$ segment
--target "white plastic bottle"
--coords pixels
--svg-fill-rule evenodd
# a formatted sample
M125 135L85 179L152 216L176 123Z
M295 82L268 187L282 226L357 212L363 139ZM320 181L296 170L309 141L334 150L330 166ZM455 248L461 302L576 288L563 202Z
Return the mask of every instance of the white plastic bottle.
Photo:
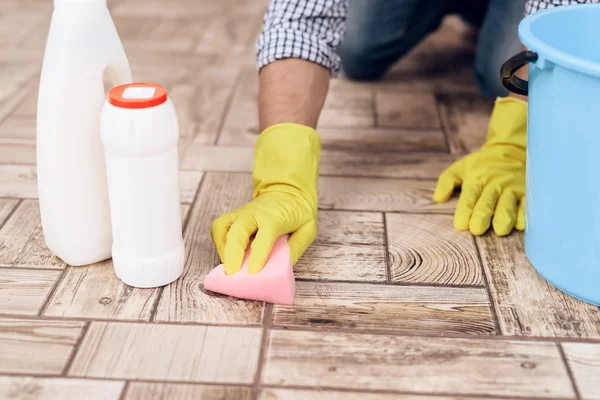
M115 273L122 281L131 286L144 288L163 286L179 278L183 271L184 257L179 189L178 146L179 128L175 109L163 86L147 83L133 83L112 88L104 105L101 120L101 136L105 149L109 196L114 240L112 251Z
M106 68L114 86L130 82L132 78L127 57L106 4L106 0L54 0L54 7L46 47L39 88L37 116L37 167L39 199L42 225L46 243L49 249L68 264L75 266L90 264L110 258L112 239L103 148L100 137L100 115L105 97L103 75Z

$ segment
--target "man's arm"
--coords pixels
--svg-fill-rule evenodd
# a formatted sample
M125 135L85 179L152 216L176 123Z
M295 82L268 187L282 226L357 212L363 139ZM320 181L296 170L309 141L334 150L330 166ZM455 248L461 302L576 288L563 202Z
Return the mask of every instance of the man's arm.
M308 126L315 129L328 91L330 75L329 70L318 64L300 59L286 59L277 61L268 65L261 70L260 77L259 108L259 127L260 131L279 123L294 123Z

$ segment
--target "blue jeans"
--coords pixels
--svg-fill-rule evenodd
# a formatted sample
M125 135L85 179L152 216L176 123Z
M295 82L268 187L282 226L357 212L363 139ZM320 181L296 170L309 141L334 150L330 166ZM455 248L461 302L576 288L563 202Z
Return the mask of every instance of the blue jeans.
M508 92L500 83L500 68L503 62L521 50L521 44L517 35L518 25L524 15L525 0L476 0L472 1L458 0L350 0L345 41L338 51L341 58L344 74L352 80L375 80L382 76L388 68L407 53L424 38L439 27L444 16L451 14L461 15L465 20L479 28L479 32L474 69L482 94L488 97L507 96Z

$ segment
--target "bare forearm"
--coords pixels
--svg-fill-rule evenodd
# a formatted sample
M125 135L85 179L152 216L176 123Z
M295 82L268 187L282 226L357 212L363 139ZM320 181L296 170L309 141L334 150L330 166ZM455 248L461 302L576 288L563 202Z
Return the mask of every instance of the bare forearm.
M329 87L330 71L317 64L305 60L289 58L276 61L264 67L260 73L259 102L259 127L261 131L270 126L280 123L296 123L315 128L317 124Z

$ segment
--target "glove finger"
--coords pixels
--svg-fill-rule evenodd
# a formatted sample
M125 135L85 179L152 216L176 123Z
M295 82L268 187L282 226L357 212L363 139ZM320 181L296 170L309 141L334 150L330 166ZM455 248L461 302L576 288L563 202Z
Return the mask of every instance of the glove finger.
M316 221L312 220L305 224L292 234L289 239L288 242L290 248L290 252L292 264L294 266L307 249L314 241L317 235L317 226Z
M250 237L256 232L257 228L256 222L253 218L246 216L239 216L237 220L233 223L226 236L225 257L224 261L226 274L231 275L239 271L240 270L245 256L245 252L249 242Z
M469 228L472 234L476 236L479 236L483 234L489 229L496 205L500 194L499 190L488 185L482 192L474 208L469 224Z
M454 216L454 225L455 229L463 231L469 229L470 221L475 205L481 194L482 190L482 186L478 184L471 184L469 185L463 185Z
M445 170L440 176L437 183L434 193L433 197L433 201L437 203L442 203L448 201L452 195L455 187L462 185L462 163L459 162L454 164L450 167Z
M260 272L263 268L273 248L273 245L280 235L276 231L269 229L259 228L255 238L251 246L251 250L249 264L249 273L254 274Z
M510 233L515 225L515 221L517 220L517 207L518 199L516 195L513 191L505 191L500 196L494 215L492 224L495 232L498 236L505 236Z
M229 230L234 222L236 218L236 212L232 212L220 216L220 217L214 220L211 226L210 234L219 256L222 262L224 262L225 256L225 251L226 237Z
M526 200L524 195L520 200L519 203L517 217L515 227L516 229L521 231L525 230L525 218Z

